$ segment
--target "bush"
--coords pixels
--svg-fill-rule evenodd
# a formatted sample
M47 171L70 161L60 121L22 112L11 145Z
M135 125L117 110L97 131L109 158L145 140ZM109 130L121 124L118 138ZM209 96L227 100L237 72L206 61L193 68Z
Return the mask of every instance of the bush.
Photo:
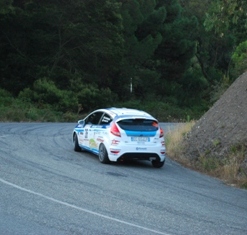
M240 43L237 47L232 56L233 66L233 76L236 77L237 77L247 70L247 41L243 41L245 42Z
M83 85L81 90L77 93L77 98L84 111L88 112L89 111L99 108L106 107L114 105L114 101L115 103L117 99L117 96L113 93L112 93L110 89L107 88L103 89L99 89L95 86L89 85Z
M20 93L18 97L20 99L24 101L25 102L31 102L35 103L41 108L51 108L51 107L56 111L66 112L67 111L76 111L77 109L77 99L76 95L73 94L73 92L65 90L61 90L57 88L54 82L46 80L47 79L43 79L35 81L32 89L28 88L26 88L22 91Z
M1 89L0 90L0 107L2 107L6 106L11 105L13 101L13 97L12 96L8 91Z

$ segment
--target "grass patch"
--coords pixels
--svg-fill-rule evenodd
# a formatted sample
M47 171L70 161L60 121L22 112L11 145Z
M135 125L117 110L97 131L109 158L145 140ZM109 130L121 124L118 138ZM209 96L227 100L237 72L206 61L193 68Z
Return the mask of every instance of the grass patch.
M186 122L188 123L178 125L177 127L172 130L171 130L167 132L165 140L167 151L168 156L174 160L175 160L188 166L190 163L186 157L184 155L184 151L185 147L183 141L186 136L189 132L195 123L196 122L192 121L190 122Z
M221 164L220 160L216 158L212 157L208 157L200 156L198 159L198 160L197 164L198 168L202 169L203 172L205 172L209 173L214 174L214 172L216 172L219 168Z
M216 157L212 156L210 150L208 150L208 154L203 154L196 159L192 159L186 156L186 146L184 140L186 136L191 130L195 122L193 121L183 124L179 125L177 128L170 131L166 134L166 143L167 153L170 158L180 163L185 166L189 167L200 172L216 177L222 180L228 184L247 189L247 177L246 173L241 169L241 165L244 160L244 157L247 150L245 144L239 144L229 147L229 153L223 158ZM215 146L219 145L219 143L216 139Z

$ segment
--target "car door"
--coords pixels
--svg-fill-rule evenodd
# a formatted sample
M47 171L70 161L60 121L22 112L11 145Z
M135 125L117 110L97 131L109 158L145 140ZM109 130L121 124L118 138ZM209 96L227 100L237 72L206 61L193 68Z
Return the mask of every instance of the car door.
M87 149L92 152L97 153L98 151L97 136L100 131L100 128L99 123L102 117L103 113L102 111L98 111L94 112L87 117L85 121L84 133L84 142L86 146Z
M109 140L108 132L107 129L112 121L113 120L111 116L109 114L105 113L104 113L97 127L97 131L95 132L96 142L98 147L98 149L100 144L105 142L105 141Z
M80 120L79 122L78 120L78 123L75 129L76 133L77 131L78 138L78 142L79 146L85 148L85 143L84 138L85 134L84 125L85 127L85 122L84 120Z

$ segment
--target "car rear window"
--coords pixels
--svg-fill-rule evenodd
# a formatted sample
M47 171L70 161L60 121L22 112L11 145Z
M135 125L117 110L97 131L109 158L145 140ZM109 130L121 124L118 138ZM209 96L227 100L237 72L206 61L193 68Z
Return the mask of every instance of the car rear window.
M118 122L116 123L124 130L141 131L154 131L158 130L158 123L156 121L148 119L125 119Z

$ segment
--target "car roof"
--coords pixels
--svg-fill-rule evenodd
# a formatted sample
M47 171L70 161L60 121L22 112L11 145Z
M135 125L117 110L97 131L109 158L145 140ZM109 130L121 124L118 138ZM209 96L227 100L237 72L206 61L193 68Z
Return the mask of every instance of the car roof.
M104 111L110 114L110 115L115 117L118 116L119 118L122 117L132 116L141 117L151 118L156 120L155 118L146 112L141 110L134 109L128 108L118 108L112 107L110 108L104 109Z

